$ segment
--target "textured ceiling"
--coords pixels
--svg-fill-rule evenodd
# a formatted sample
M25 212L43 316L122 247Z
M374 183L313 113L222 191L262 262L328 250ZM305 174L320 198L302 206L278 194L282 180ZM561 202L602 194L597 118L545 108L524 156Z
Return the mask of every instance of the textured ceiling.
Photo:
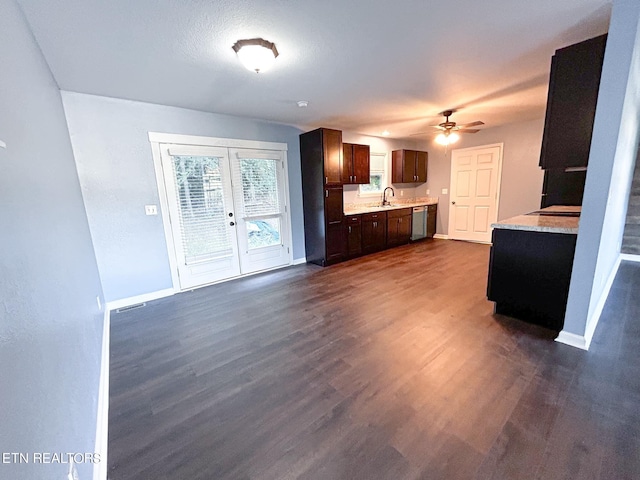
M36 38L61 89L275 121L307 128L323 126L376 135L387 129L396 139L424 130L427 125L441 122L438 112L450 108L460 109L451 119L460 123L483 120L487 127L543 116L551 55L558 48L607 32L611 4L603 0L453 0L436 2L429 0L402 0L395 2L376 0L219 0L19 0ZM275 42L280 53L273 70L257 75L242 68L231 46L240 38L262 37ZM298 100L309 100L309 106L303 110L295 105Z

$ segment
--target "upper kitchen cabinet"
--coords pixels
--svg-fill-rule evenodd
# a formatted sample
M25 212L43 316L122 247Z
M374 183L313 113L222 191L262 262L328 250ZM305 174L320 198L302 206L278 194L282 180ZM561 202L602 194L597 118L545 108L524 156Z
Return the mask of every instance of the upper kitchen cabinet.
M343 143L342 184L368 184L370 181L370 147L366 145Z
M392 152L392 183L425 183L427 179L428 153L423 151L407 150L396 150Z
M552 59L547 105L540 161L540 165L543 169L558 168L583 167L587 166L605 48L607 35L603 35L586 41L557 50Z
M303 135L305 140L304 142L308 147L306 150L306 162L315 162L314 175L319 177L313 181L322 181L321 185L330 186L342 186L342 169L343 157L342 134L341 130L336 130L324 128L320 128L301 135L301 148L303 141Z

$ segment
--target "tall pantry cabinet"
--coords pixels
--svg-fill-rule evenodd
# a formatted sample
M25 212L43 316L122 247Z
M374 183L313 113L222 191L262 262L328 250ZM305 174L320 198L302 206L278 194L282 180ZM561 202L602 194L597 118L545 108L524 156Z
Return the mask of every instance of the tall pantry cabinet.
M343 154L342 131L320 128L300 135L300 147L303 194L306 258L307 262L324 266L342 261L345 255L343 200L342 171Z

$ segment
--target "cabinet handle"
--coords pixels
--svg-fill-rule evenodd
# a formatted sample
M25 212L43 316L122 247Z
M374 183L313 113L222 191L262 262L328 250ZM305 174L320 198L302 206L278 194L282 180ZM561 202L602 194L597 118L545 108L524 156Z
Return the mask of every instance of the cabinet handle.
M352 231L351 226L348 227L348 232L351 233Z
M325 176L325 184L329 183L328 182L328 178L329 177Z
M328 190L325 190L325 196L327 199L329 195L328 194Z
M357 182L357 177L358 176L354 175L354 182L358 183Z

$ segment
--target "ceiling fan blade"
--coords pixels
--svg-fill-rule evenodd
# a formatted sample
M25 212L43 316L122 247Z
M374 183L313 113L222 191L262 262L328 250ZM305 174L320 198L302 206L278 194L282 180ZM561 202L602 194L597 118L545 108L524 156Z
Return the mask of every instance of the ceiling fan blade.
M424 132L420 132L408 135L411 136L428 135L434 135L439 133L441 132L435 131L428 131Z
M461 129L457 130L457 133L476 133L480 131L479 129Z
M484 125L484 122L480 121L473 121L475 122L467 123L468 124L459 125L460 129L461 128Z

